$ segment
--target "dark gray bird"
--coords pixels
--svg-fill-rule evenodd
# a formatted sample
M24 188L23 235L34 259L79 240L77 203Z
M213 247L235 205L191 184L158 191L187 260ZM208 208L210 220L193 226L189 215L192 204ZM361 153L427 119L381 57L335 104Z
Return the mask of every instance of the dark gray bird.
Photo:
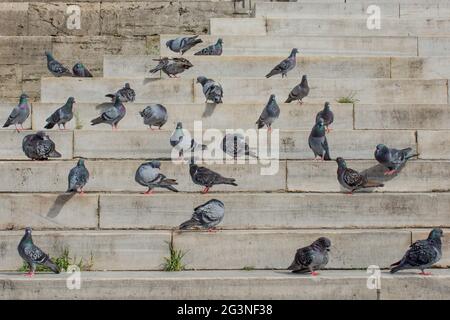
M394 148L389 148L383 144L379 144L376 148L374 155L377 161L389 170L384 173L386 175L391 175L399 171L402 166L412 157L418 156L418 154L414 154L412 148L407 148L399 150Z
M219 38L216 43L205 48L195 53L194 55L213 55L218 56L222 55L223 49L223 40L220 38Z
M160 59L154 59L154 61L159 61L159 64L154 68L150 70L150 73L155 73L161 70L162 71L168 76L171 78L178 78L178 76L177 75L194 66L188 60L184 58L172 58L170 59L166 57L164 57Z
M32 236L32 228L26 227L25 234L22 238L18 246L18 252L21 258L27 263L29 267L29 271L26 276L32 277L34 275L37 265L42 265L51 269L56 274L60 273L58 266L51 260L49 256L33 243Z
M222 201L215 199L213 199L195 208L193 214L191 218L180 225L179 229L201 228L208 229L208 231L212 231L223 219L225 210L224 209L224 205Z
M119 98L121 102L134 102L136 96L135 91L131 88L129 83L125 83L124 87L120 89L114 94L108 94L104 96L111 98L113 103L115 101L115 97Z
M368 180L366 176L362 175L357 171L347 167L346 163L344 159L339 156L336 160L338 165L337 174L337 178L339 182L345 189L349 190L349 194L351 194L355 191L364 188L370 188L383 187L384 184L374 181Z
M63 129L66 129L66 123L73 119L73 104L75 103L75 99L73 97L69 97L67 101L63 106L59 108L51 115L46 120L47 124L44 128L48 129L52 129L55 125L58 125L58 128L61 129L61 124L63 127Z
M191 178L194 183L205 187L201 193L207 193L212 186L220 184L225 184L230 185L237 186L234 178L226 178L215 172L205 167L198 166L194 163L194 159L191 159L189 170Z
M322 118L326 129L326 131L328 134L331 130L330 125L333 123L334 119L334 115L330 108L330 104L329 102L325 102L323 110L317 113L316 118L316 122L320 119L318 118Z
M184 134L182 124L181 122L178 122L175 129L170 138L170 145L174 148L179 151L179 158L182 158L184 156L184 152L188 152L190 151L192 152L196 150L206 150L208 146L201 144L197 143L194 139L187 139Z
M73 71L74 76L79 77L93 77L93 76L89 70L80 62L77 62L73 67L72 71Z
M217 82L211 79L209 79L203 76L199 76L198 78L197 76L197 83L199 83L202 85L202 89L206 99L205 104L209 101L211 101L217 104L222 103L224 102L222 101L223 95L223 90L221 85Z
M295 273L304 273L309 271L313 277L319 274L315 270L323 269L328 262L328 253L330 249L331 241L325 237L321 237L316 240L309 246L298 249L292 263L287 269Z
M280 109L275 99L275 95L271 94L270 98L256 123L258 128L259 129L265 127L263 126L267 126L269 132L273 131L272 130L271 126L274 121L279 117L280 113Z
M443 237L443 231L439 228L434 228L430 233L426 240L419 240L413 243L409 248L402 259L392 264L390 272L394 273L401 270L410 269L417 269L421 270L421 275L431 275L431 273L426 273L425 269L429 268L441 259L442 255L441 246L441 237Z
M325 132L325 127L323 119L319 118L316 123L312 129L308 140L309 146L313 152L315 157L315 160L319 159L324 160L331 160L330 155L329 148Z
M72 74L69 70L69 69L64 66L59 62L55 60L51 53L49 51L45 51L45 54L47 58L47 65L48 69L53 75L57 77L66 76L72 76Z
M301 104L303 104L303 103L302 99L308 96L310 89L308 85L307 76L303 74L300 84L296 85L291 91L285 103L289 103L296 100Z
M222 150L227 154L231 156L235 159L238 157L246 155L251 156L258 159L258 156L252 151L250 149L248 145L245 140L245 137L241 134L226 134L222 141L221 146Z
M144 194L148 195L153 193L153 189L158 187L163 188L170 190L174 192L179 192L173 185L179 184L173 179L169 179L164 175L160 171L160 162L155 160L152 161L147 162L140 165L136 172L135 177L135 181L141 185L147 187L148 189Z
M29 96L24 93L20 96L19 100L19 104L15 107L14 107L9 116L3 127L9 127L10 125L14 125L18 133L20 130L24 130L23 127L23 123L26 121L30 114L30 105L28 100ZM18 125L20 125L20 129L19 130Z
M27 157L33 160L46 160L49 158L60 158L61 154L55 150L55 144L44 131L40 131L35 134L31 134L24 137L22 143L22 148L24 152Z
M83 188L87 183L89 179L89 172L85 166L84 161L84 159L79 159L77 165L73 168L70 171L68 177L68 188L66 192L77 192L81 194L84 194Z
M163 105L159 104L151 104L145 108L144 109L144 110L140 112L140 114L144 121L144 124L149 126L149 128L153 130L152 126L156 126L160 129L166 123L168 119L168 115L167 110Z
M298 53L298 49L297 48L293 48L288 58L285 59L273 68L266 76L266 78L269 78L275 75L280 74L282 75L282 78L286 76L288 72L295 68L296 64L296 54Z
M123 119L126 114L126 109L121 100L117 95L115 99L113 106L110 107L103 112L99 117L92 120L91 121L91 125L96 125L102 123L110 124L111 125L113 130L117 130L117 126L119 122Z
M175 52L183 54L188 50L197 44L204 42L200 39L196 39L200 36L197 35L196 36L188 37L180 37L167 41L166 44L167 47L174 52Z

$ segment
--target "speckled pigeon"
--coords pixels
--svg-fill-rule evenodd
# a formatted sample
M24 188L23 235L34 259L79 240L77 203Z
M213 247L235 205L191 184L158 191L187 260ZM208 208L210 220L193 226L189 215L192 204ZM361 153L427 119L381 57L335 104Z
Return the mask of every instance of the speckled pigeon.
M308 96L310 89L308 85L307 76L308 75L303 75L300 84L296 85L291 91L285 103L289 103L296 100L301 104L303 104L303 103L302 99Z
M349 194L351 194L355 191L364 188L370 188L383 187L384 184L374 181L368 180L366 176L362 175L357 171L347 167L346 163L344 159L339 156L336 160L338 165L337 174L337 178L340 184L347 190L349 190Z
M9 116L3 127L8 127L11 125L15 125L15 127L17 131L18 132L23 129L23 123L26 121L30 114L30 105L28 100L29 96L24 93L20 96L19 100L19 104L15 107L14 107ZM18 126L19 124L21 128L19 130Z
M223 151L227 154L231 156L235 159L238 157L245 155L251 156L258 159L258 156L254 152L250 150L248 145L245 140L245 137L241 134L226 134L221 143L221 147Z
M91 125L96 125L102 123L110 124L111 125L113 130L117 130L117 126L119 122L123 119L126 114L126 109L125 107L118 96L116 97L115 98L114 105L105 110L99 117L92 120L91 121Z
M316 123L312 129L308 139L309 146L313 152L316 160L318 159L325 160L331 160L330 155L329 148L325 132L325 127L323 119L319 118Z
M259 129L265 127L263 126L267 126L269 132L273 131L272 130L271 126L275 120L279 117L280 113L280 109L276 101L275 96L274 94L271 94L270 98L256 123L258 128Z
M180 225L179 229L184 230L182 229L201 228L208 229L208 231L212 231L223 219L225 210L224 209L224 205L222 201L216 199L212 199L207 202L195 208L193 214L191 218Z
M93 75L91 73L82 63L78 62L73 66L72 72L73 71L74 76L79 77L93 77Z
M383 144L377 145L374 155L377 161L389 170L384 173L386 175L390 175L394 174L399 171L402 166L412 157L418 156L418 154L414 154L412 148L407 148L399 150L398 149L390 148Z
M316 122L320 119L318 118L322 118L326 129L327 134L328 133L331 131L330 126L333 123L334 119L334 115L332 111L331 112L330 104L329 102L325 102L323 110L319 111L316 116Z
M266 78L269 78L275 75L280 74L282 75L282 78L286 76L288 72L295 68L296 64L296 54L298 53L298 49L297 48L293 48L288 58L287 58L274 67L266 76Z
M181 52L181 54L183 54L188 50L197 44L204 42L200 39L196 39L200 36L197 35L196 36L188 37L179 37L175 39L170 40L166 42L166 46L171 50L175 52Z
M215 172L207 168L196 165L193 158L192 158L190 163L189 170L192 180L195 184L200 185L205 187L201 193L207 193L212 186L220 184L225 184L230 185L237 186L234 178L226 178Z
M118 97L121 102L134 102L136 96L135 91L131 88L129 83L125 83L124 87L120 89L114 94L108 94L104 96L111 98L113 103L115 101L115 97Z
M154 160L153 161L147 162L140 165L136 172L135 177L135 181L141 185L147 187L148 189L144 194L148 195L153 193L153 189L158 187L163 188L170 190L174 192L179 192L173 185L179 184L173 179L169 179L164 175L160 173L160 168L161 162Z
M431 275L431 273L426 273L425 269L430 267L441 259L442 255L441 246L441 237L443 237L443 231L439 228L434 228L430 233L426 240L419 240L413 243L400 261L398 261L391 265L391 274L401 270L410 269L417 269L421 270L421 275Z
M175 58L169 59L166 57L164 57L160 59L154 59L155 61L159 61L159 64L154 68L149 71L153 73L157 72L161 70L162 71L168 76L171 78L176 77L174 78L178 78L178 76L177 75L194 66L188 60L184 58Z
M25 233L20 242L18 246L18 252L20 256L29 266L29 271L26 275L30 277L34 275L37 265L42 265L51 269L56 274L60 273L58 266L49 258L48 254L44 253L41 249L34 244L32 238L32 229L29 227L25 229Z
M77 165L73 168L70 171L68 177L68 188L66 192L77 192L81 194L84 194L83 188L87 183L89 179L89 172L85 166L84 159L79 159Z
M213 55L218 56L222 55L223 47L223 40L220 38L219 38L216 43L205 48L195 53L194 55Z
M140 112L140 114L144 121L144 124L149 126L149 128L153 130L152 126L156 126L160 129L166 123L168 119L168 115L167 110L163 105L159 104L151 104L145 108L144 109L144 110Z
M45 51L45 54L47 58L47 65L48 69L53 75L57 77L66 76L72 76L72 74L69 70L69 69L64 66L59 62L55 60L51 53L49 51Z
M298 249L292 263L287 269L295 273L304 273L309 271L313 277L319 274L315 270L323 269L328 262L328 253L330 249L331 242L328 238L324 237L320 237L311 244L311 245Z
M171 136L169 140L170 141L170 145L175 148L179 151L179 156L181 159L184 155L184 152L199 150L206 150L207 146L206 145L197 143L194 139L186 139L183 130L182 123L178 122L174 131Z
M46 119L47 125L44 127L47 129L52 129L56 124L61 130L61 124L65 130L66 128L66 123L73 119L73 104L75 103L75 99L73 97L69 97L67 101L63 106L59 108L51 115Z
M22 143L22 148L24 152L27 157L33 160L46 160L49 158L60 158L61 154L55 150L55 144L44 131L40 131L35 134L31 134L24 137Z
M199 76L198 78L197 76L197 83L199 83L202 85L202 89L206 99L205 104L209 101L211 101L217 104L222 103L224 102L222 101L223 95L223 90L221 85L215 81L211 79L209 79L203 76Z

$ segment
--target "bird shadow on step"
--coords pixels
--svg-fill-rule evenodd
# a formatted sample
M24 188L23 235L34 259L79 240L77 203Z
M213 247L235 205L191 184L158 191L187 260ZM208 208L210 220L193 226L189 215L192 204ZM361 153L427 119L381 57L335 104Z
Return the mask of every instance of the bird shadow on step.
M58 216L65 204L76 194L74 193L67 194L62 194L57 197L54 203L47 213L47 217L50 218L54 218Z
M362 171L361 174L365 176L370 180L383 183L392 180L398 176L403 169L404 168L404 164L401 166L397 172L391 175L386 175L384 174L387 170L383 165L379 164L376 165Z
M217 105L214 103L205 103L205 109L202 115L203 118L212 116Z

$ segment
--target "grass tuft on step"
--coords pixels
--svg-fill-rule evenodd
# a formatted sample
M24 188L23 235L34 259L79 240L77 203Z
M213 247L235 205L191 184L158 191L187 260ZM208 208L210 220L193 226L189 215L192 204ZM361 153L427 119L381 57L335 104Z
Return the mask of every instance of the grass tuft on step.
M183 252L180 250L176 250L171 242L167 242L169 247L170 255L169 257L165 257L164 259L165 261L163 270L168 272L177 271L181 271L185 270L185 266L182 261L186 253L187 252Z

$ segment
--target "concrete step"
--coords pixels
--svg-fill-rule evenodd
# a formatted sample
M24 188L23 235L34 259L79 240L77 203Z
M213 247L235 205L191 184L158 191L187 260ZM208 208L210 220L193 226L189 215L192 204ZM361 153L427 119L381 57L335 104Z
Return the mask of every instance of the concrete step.
M418 56L449 56L450 48L450 37L433 37L423 37L419 38L418 43Z
M436 79L450 79L450 57L440 56L433 57L391 57L391 78L413 78Z
M450 159L450 131L418 131L418 142L420 142L420 146L419 151L421 154L421 158L428 159L432 158L435 159Z

